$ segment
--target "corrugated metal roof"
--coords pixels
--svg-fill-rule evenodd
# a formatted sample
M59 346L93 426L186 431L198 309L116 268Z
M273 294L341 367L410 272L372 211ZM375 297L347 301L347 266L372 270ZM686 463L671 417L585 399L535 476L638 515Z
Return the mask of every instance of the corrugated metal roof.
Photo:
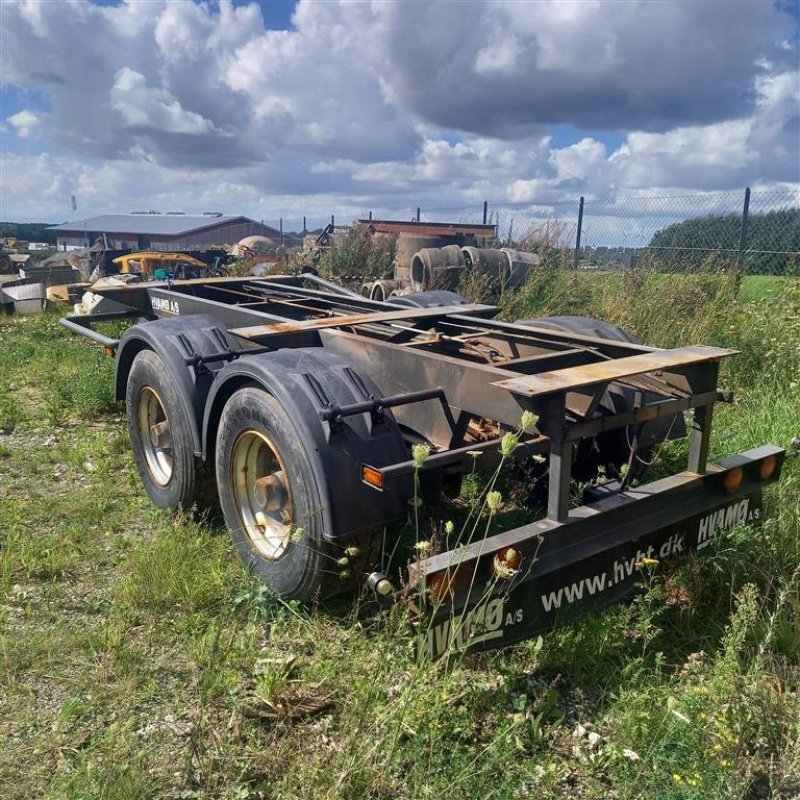
M83 231L113 234L123 233L151 235L182 235L225 223L240 222L257 224L255 221L240 215L232 216L228 215L214 216L207 215L151 214L108 214L54 226L50 226L49 230L83 233Z

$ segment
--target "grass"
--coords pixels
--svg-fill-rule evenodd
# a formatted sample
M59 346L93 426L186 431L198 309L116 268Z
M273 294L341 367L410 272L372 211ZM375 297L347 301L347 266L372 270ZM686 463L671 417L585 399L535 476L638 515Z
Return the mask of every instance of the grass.
M737 530L703 560L690 559L650 577L637 600L501 651L430 664L418 664L399 608L379 615L362 598L335 609L308 609L274 600L240 567L219 521L164 516L150 505L135 474L121 412L111 400L112 362L44 317L0 320L0 730L0 798L19 798L412 798L793 798L800 792L800 507L800 469L788 460L783 481L767 497L767 521L759 528ZM600 292L588 276L545 275L504 307L509 318L548 313L594 313L625 324L654 344L704 342L743 350L722 381L736 391L736 403L720 408L715 420L714 457L769 441L786 446L800 431L800 293L796 282L744 278L739 296L726 279L671 281L665 304L663 278L624 287L620 275L607 277Z

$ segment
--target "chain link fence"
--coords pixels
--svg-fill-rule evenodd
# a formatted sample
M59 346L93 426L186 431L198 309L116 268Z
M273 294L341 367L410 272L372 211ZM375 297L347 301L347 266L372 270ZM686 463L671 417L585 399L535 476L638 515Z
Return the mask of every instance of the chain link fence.
M663 196L634 196L588 199L534 206L497 209L498 235L505 243L525 249L558 250L564 262L578 269L645 268L667 271L691 271L737 267L748 273L800 276L800 193L793 191L746 191Z
M432 208L405 207L375 214L367 209L358 215L298 216L262 220L287 240L318 232L328 225L347 226L355 219L388 218L405 221L494 224L499 242L505 246L548 254L553 261L577 269L652 269L666 271L691 271L738 268L747 273L800 276L800 191L751 191L747 189L740 191L664 196L636 195L579 199L547 203L495 204L490 202Z

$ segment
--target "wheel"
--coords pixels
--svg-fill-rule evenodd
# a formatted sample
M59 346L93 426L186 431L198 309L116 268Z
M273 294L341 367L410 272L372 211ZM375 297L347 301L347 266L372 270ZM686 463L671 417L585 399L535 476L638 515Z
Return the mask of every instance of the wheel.
M157 507L169 510L188 509L195 503L201 483L201 466L195 456L190 424L174 383L161 357L152 350L147 349L138 353L134 359L128 377L126 392L126 413L133 454L140 477L149 496Z
M260 388L246 387L235 392L223 408L216 439L216 468L218 492L222 511L233 541L241 557L264 581L271 590L285 598L306 602L342 591L349 583L343 580L336 560L341 549L323 539L327 517L319 486L324 477L316 474L292 421L275 398Z
M426 308L441 307L457 305L465 305L470 302L461 294L447 290L436 290L432 291L417 292L404 295L390 297L389 302L398 305L415 308Z
M537 327L606 339L616 341L621 341L636 344L642 344L639 340L621 328L609 322L585 316L556 316L550 317L518 320L515 324Z

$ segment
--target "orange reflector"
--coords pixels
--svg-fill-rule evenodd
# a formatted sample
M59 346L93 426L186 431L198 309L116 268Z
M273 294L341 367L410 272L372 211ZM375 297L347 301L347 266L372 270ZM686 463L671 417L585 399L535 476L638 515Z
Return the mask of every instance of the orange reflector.
M743 470L739 467L735 467L726 472L723 479L723 484L727 493L734 493L740 486L743 479Z
M774 455L773 456L769 456L762 460L758 465L758 474L761 480L768 480L775 472L777 465L777 460Z
M379 490L383 490L384 486L384 475L378 470L366 465L362 465L362 480L369 485Z

